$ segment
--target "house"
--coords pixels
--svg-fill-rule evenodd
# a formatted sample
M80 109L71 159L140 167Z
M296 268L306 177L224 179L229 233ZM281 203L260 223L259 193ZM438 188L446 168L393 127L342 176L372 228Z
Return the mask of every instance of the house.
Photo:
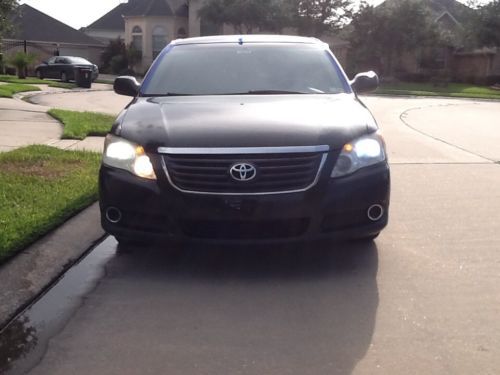
M37 56L37 63L47 59L55 54L75 56L79 56L95 62L100 61L100 56L105 47L103 43L49 16L26 4L20 5L10 16L13 27L12 31L3 37L1 49L4 54L8 55L20 50L33 53Z
M231 25L215 25L198 17L198 12L205 0L130 0L126 3L122 3L82 30L89 36L104 42L108 42L113 39L122 38L127 45L133 45L142 52L141 70L146 70L162 49L171 41L178 38L223 34L227 35L236 33ZM330 44L340 61L345 61L348 43L333 35L325 35L324 41ZM285 33L296 34L295 29L284 30Z

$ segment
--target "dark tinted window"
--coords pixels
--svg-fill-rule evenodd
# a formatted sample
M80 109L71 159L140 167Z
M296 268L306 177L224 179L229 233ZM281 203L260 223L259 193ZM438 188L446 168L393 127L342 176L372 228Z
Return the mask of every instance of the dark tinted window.
M208 95L246 93L253 91L280 91L306 93L338 93L345 92L345 81L328 52L320 46L304 44L247 44L243 45L225 44L208 44L206 45L182 45L174 47L162 60L143 86L142 91L144 95L163 95L167 94Z

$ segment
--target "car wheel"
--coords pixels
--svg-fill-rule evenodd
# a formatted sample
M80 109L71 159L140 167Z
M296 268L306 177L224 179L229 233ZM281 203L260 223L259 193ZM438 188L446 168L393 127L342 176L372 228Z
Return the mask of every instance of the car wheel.
M44 77L41 71L42 70L37 70L36 72L36 76L40 79L44 79Z
M62 72L61 75L61 81L63 82L67 82L69 81L66 73L64 72Z

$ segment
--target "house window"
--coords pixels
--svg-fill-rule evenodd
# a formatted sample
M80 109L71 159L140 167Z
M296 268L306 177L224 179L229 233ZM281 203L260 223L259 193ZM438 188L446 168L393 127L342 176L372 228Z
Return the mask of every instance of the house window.
M135 26L132 30L132 44L135 49L139 51L142 51L143 47L143 35L141 27L137 26Z
M165 46L166 46L167 42L167 33L164 27L160 26L156 26L153 30L152 38L153 52L153 58L156 58Z

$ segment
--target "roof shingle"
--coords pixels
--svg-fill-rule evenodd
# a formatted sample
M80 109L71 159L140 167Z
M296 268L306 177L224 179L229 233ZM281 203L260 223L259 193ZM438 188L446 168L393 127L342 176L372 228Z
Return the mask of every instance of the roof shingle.
M18 5L16 10L11 14L10 19L13 25L12 31L4 37L7 39L13 39L34 41L47 42L92 45L101 45L102 43L77 30L38 10L26 4Z

